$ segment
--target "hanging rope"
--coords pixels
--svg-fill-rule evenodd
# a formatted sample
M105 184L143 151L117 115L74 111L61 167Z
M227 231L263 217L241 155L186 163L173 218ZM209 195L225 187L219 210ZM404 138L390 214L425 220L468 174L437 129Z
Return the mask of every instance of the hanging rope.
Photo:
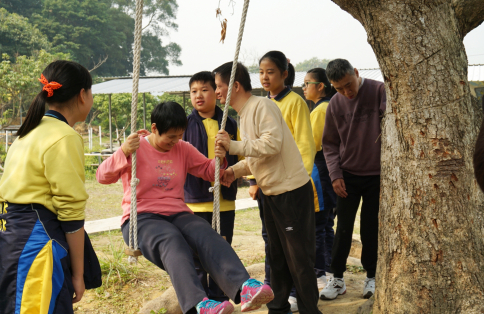
M132 93L131 116L131 132L135 134L137 126L137 115L138 93L139 84L140 66L141 40L142 30L141 28L142 24L143 0L136 0L135 34L133 68L133 86ZM126 250L126 254L129 255L128 259L129 263L137 263L137 257L141 255L138 245L137 233L137 201L136 188L139 182L136 176L137 167L136 156L136 151L132 153L132 164L131 187L130 219L129 232L129 248Z
M225 128L231 97L233 85L234 83L239 54L244 30L247 13L248 12L249 0L245 0L242 15L237 42L235 54L229 85L227 98L223 112L223 116L220 128L224 130ZM214 191L214 205L212 221L212 228L220 234L220 158L216 157L215 180L214 187L209 190Z

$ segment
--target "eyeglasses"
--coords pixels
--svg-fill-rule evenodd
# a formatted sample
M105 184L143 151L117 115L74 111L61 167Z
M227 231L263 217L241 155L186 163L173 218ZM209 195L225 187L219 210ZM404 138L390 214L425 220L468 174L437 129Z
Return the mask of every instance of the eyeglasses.
M322 82L305 82L302 84L302 88L308 88L309 84L318 84L323 83L324 86L324 83Z

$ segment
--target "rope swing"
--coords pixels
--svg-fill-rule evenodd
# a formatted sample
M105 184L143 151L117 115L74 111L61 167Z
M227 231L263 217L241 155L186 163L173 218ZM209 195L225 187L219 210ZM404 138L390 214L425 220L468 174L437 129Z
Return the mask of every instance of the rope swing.
M135 133L137 126L137 115L138 93L139 86L140 64L142 25L143 0L136 0L135 36L134 48L133 71L133 84L131 110L131 133ZM128 261L130 264L137 263L137 258L142 255L138 247L137 230L137 201L136 188L140 180L136 176L137 167L136 150L132 154L132 160L131 191L130 215L129 230L129 247L124 251L128 256Z
M136 132L137 124L137 111L140 67L140 62L142 27L143 0L136 0L135 34L133 68L133 82L131 112L131 133ZM132 157L131 194L130 212L129 233L129 247L124 251L128 256L128 263L137 263L137 258L142 255L138 245L137 232L137 199L136 190L139 180L136 176L136 151L132 153ZM228 112L235 75L243 34L249 4L249 0L245 0L239 32L232 71L229 84L229 88L221 125L221 130L225 129ZM209 190L214 193L214 206L212 223L212 227L220 234L220 158L216 157L215 180L214 187Z
M220 128L222 130L226 129L225 128L231 97L233 85L234 83L239 54L244 30L247 13L248 12L249 0L245 0L242 15L237 42L234 60L229 83L227 98L223 112L223 116ZM220 234L220 158L216 156L215 177L214 187L209 190L214 192L213 212L212 221L212 228Z

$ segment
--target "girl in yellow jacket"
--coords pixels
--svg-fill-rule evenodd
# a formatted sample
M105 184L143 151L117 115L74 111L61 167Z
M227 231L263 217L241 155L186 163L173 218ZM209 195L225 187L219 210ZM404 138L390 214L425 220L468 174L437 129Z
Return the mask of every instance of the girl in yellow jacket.
M317 151L314 162L319 174L324 202L324 210L316 213L316 258L315 269L317 273L318 280L318 284L325 282L326 272L330 272L331 254L334 237L334 232L333 228L334 222L334 214L333 210L336 206L336 195L332 186L322 148L322 140L327 108L330 100L336 91L331 85L326 75L326 71L321 68L315 68L308 71L304 79L303 89L305 98L315 103L315 107L310 116L314 141Z
M68 61L55 61L47 66L39 79L43 87L31 104L25 120L17 133L17 137L7 154L4 173L0 182L0 313L27 313L56 314L73 313L72 304L81 300L85 288L100 287L100 272L99 263L84 231L84 210L88 196L84 184L84 153L82 137L73 129L75 123L85 120L93 104L91 89L92 79L87 69L77 63ZM97 266L95 283L90 282L92 266ZM45 112L46 103L50 109Z
M295 77L295 71L293 66L282 52L278 51L269 51L259 60L259 69L260 81L269 98L275 102L281 111L282 115L292 134L301 155L307 173L311 176L313 170L316 148L314 144L310 118L309 108L303 98L291 90ZM316 212L320 212L320 204L315 183L313 181L314 197L314 203ZM291 301L295 301L295 290L293 291Z

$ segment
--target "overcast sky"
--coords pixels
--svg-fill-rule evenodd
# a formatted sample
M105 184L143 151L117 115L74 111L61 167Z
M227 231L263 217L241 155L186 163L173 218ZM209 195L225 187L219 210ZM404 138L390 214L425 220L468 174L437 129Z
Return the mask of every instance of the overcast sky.
M249 65L258 57L271 50L280 50L289 58L294 65L301 61L315 57L323 59L346 58L357 68L377 68L378 63L371 47L367 42L367 35L362 25L330 0L252 0L250 4L242 44L241 54L239 60ZM177 31L172 31L169 37L164 39L164 45L171 41L178 43L182 49L180 59L184 65L178 67L170 66L170 75L191 75L199 71L212 70L223 63L233 60L243 4L244 0L235 0L235 8L228 7L230 0L221 0L222 13L228 21L228 26L225 44L219 43L221 27L215 13L219 0L178 0L179 7L176 21L179 26ZM469 64L484 63L484 25L481 25L466 36L464 40Z

